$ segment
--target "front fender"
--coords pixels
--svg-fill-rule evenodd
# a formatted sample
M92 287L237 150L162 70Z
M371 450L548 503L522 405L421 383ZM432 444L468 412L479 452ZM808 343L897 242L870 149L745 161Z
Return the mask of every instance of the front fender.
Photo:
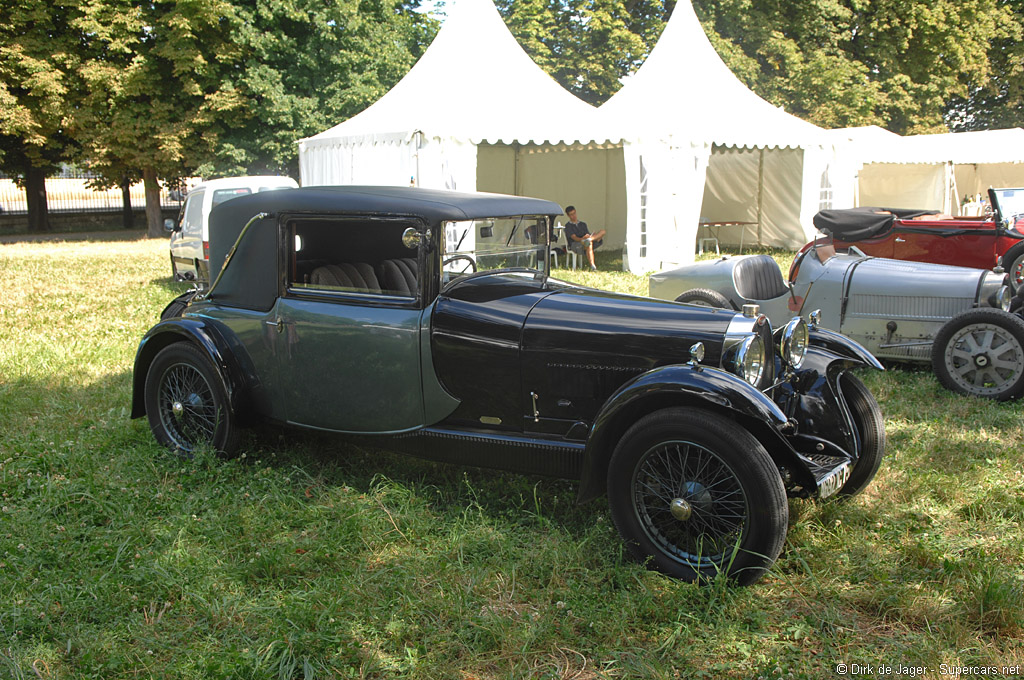
M790 443L802 454L812 456L817 453L848 456L853 460L859 458L861 445L857 428L842 391L840 383L841 376L850 368L868 363L829 348L813 345L808 349L801 367L791 380L778 385L776 397L784 404L787 415L798 423L799 433L790 437ZM832 334L841 339L846 339L838 334ZM868 352L867 357L874 359Z
M687 364L665 366L643 373L620 387L604 404L593 424L586 444L579 496L580 503L604 493L606 479L604 473L616 444L628 428L642 416L659 409L674 406L690 406L734 413L744 419L762 423L777 431L787 426L787 416L770 398L736 376L718 369L704 366L696 367Z
M150 365L159 351L173 343L184 341L192 343L202 350L218 370L224 381L229 402L236 413L239 409L241 396L247 383L246 372L240 368L235 353L228 350L228 344L214 322L202 319L178 317L162 321L148 331L141 341L135 359L133 374L133 388L131 418L138 418L146 415L145 398L145 384Z
M811 346L823 348L833 353L857 362L851 365L863 364L884 372L884 367L870 351L857 342L842 334L825 328L815 328L809 332L809 341Z

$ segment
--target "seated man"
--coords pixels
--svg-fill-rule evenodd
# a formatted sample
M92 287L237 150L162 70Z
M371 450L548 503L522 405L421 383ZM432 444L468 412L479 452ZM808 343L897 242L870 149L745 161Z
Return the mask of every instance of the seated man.
M586 254L592 272L597 270L594 257L594 248L601 246L603 237L606 233L605 229L591 234L586 223L577 220L577 213L574 206L568 206L565 211L569 221L565 226L565 232L569 247L578 254Z

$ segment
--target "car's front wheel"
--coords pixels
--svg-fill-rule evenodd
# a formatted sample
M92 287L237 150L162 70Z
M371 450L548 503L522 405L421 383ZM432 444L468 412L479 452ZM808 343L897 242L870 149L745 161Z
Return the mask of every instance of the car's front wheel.
M872 480L877 472L885 452L885 437L884 420L877 402L871 392L859 378L849 373L844 373L840 378L840 387L843 396L851 412L860 440L861 448L859 457L848 480L840 490L840 494L850 496L861 492Z
M1018 316L993 308L976 308L959 313L944 325L937 334L932 349L932 362L934 371L942 384L949 389L960 394L990 398L1001 401L1017 398L1024 392L1024 321Z
M1024 281L1024 241L1010 248L1003 257L1003 264L1007 273L1009 274L1009 280L1011 292L1015 293L1020 290Z
M187 342L177 342L162 349L153 360L146 375L145 396L147 416L152 431L158 442L180 455L190 456L200 449L208 447L224 455L232 455L237 447L240 434L223 382L215 367L196 347Z
M607 486L612 519L634 556L656 570L687 581L706 581L723 572L740 585L756 582L775 561L784 543L788 520L788 504L779 471L762 445L748 432L731 420L701 409L668 408L645 416L631 427L617 444L607 471Z

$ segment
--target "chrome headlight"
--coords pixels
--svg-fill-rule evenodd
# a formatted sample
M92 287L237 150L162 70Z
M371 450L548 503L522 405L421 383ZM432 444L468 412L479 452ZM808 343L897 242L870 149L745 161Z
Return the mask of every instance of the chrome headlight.
M783 361L794 369L799 368L803 361L809 344L809 330L806 322L801 317L794 317L780 331L778 346Z
M766 356L764 343L759 335L751 335L743 340L736 353L733 369L735 373L751 385L757 386L760 382L764 373Z
M989 298L989 302L990 306L1001 309L1004 311L1009 312L1012 298L1009 288L1006 286L1002 286L998 291L992 294Z

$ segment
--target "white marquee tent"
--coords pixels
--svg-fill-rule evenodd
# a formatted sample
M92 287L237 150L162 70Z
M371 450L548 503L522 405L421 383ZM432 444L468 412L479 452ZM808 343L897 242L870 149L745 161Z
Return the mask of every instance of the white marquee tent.
M851 152L861 166L857 178L857 204L899 208L922 208L939 210L947 214L958 215L965 198L985 193L989 187L1024 187L1024 129L1016 128L1001 130L922 135L902 137L873 126L865 128L850 128L832 131L835 135L849 142Z
M835 180L852 172L852 168L839 168L832 141L825 131L766 102L743 85L722 61L707 38L689 2L678 2L659 42L637 73L599 111L611 121L632 121L632 126L625 136L639 146L643 169L650 179L653 169L667 160L677 169L659 173L674 186L670 197L658 196L651 201L672 200L674 229L647 234L643 220L631 211L629 252L642 252L646 245L667 260L682 262L690 260L699 222L734 224L713 228L720 239L735 243L741 238L774 246L799 247L815 234L810 218L822 207L852 206L852 191L842 191L852 183ZM669 243L677 245L679 251L669 254ZM703 181L679 181L683 178L707 178Z
M533 63L511 35L490 0L457 0L433 43L405 78L368 109L335 127L300 142L301 184L382 184L499 192L534 196L576 206L592 227L608 229L608 247L627 245L629 267L638 274L666 263L691 261L700 216L712 221L755 222L745 240L795 247L805 242L823 190L832 199L828 172L832 157L830 142L820 130L766 103L743 86L720 60L704 34L688 1L679 1L661 39L644 65L616 96L597 110L570 94Z
M596 109L566 91L531 60L512 36L490 0L457 0L436 37L420 60L397 85L366 110L335 127L300 142L300 170L303 185L336 184L408 185L465 191L489 191L531 196L580 205L580 214L593 225L609 225L610 247L620 247L624 240L625 183L622 178L621 143L604 127L599 127Z

